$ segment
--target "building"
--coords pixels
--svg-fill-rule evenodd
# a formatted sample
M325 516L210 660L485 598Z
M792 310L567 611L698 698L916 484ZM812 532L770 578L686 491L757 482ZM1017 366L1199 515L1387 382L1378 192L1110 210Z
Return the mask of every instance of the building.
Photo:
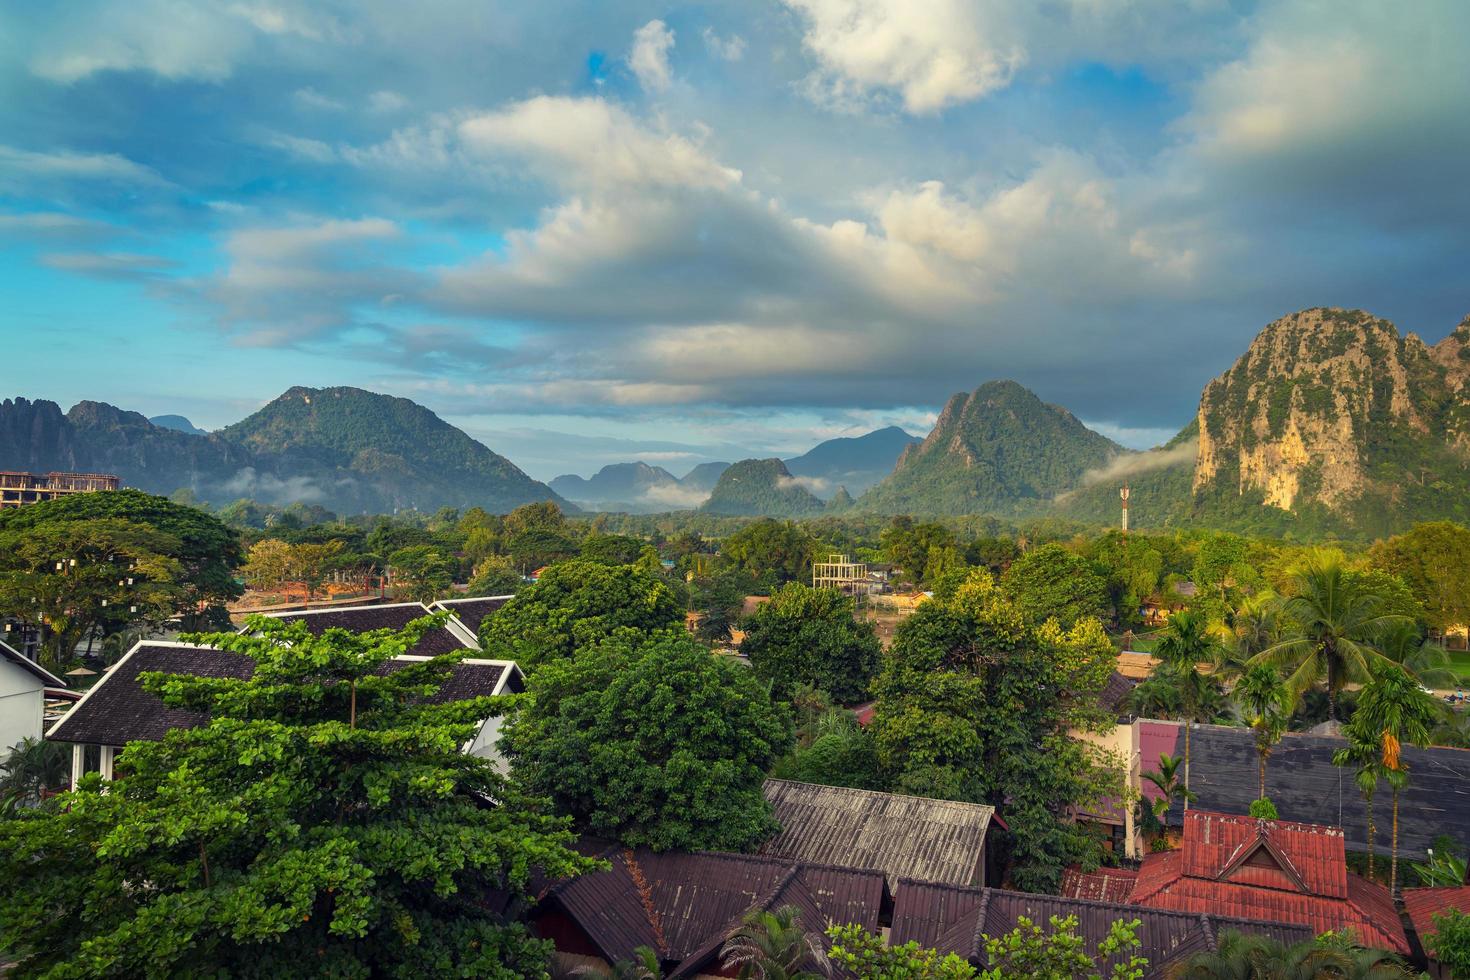
M168 706L139 685L139 675L148 672L176 673L207 677L249 678L255 663L243 655L201 646L174 642L146 641L138 643L112 668L46 733L46 739L73 744L73 784L86 772L97 771L110 780L117 755L130 740L159 740L171 729L203 724L206 715ZM468 658L455 665L448 681L432 698L439 703L524 691L524 676L512 661ZM486 718L473 739L462 750L489 760L504 771L506 764L497 747L501 718ZM409 653L384 666L388 671L444 653L466 648L468 644L444 646L443 636L429 635ZM443 629L435 633L455 636ZM329 612L360 612L356 609Z
M1470 915L1470 883L1455 887L1438 887L1405 889L1402 895L1404 909L1412 924L1417 937L1430 965L1430 974L1440 980L1452 980L1452 975L1448 969L1437 961L1428 947L1428 938L1434 935L1436 928L1434 916L1452 910Z
M530 917L534 932L556 944L558 967L599 969L633 957L638 946L656 950L667 978L721 976L720 950L752 909L773 911L789 904L800 910L803 928L820 934L829 922L857 924L874 933L880 930L880 915L889 897L882 872L806 863L771 856L717 853L656 853L609 847L600 854L612 868L564 881L544 891Z
M1137 934L1141 947L1135 952L1149 960L1145 975L1150 980L1166 977L1181 959L1217 948L1219 938L1225 931L1242 931L1292 943L1313 937L1309 929L1298 926L1230 918L1217 915L1150 909L1121 904L983 888L904 880L896 891L889 944L897 946L912 941L945 954L952 953L983 969L989 966L984 937L1002 937L1016 928L1022 917L1045 928L1051 917L1077 917L1077 930L1089 955L1094 955L1116 921L1139 920ZM1114 960L1109 959L1100 972L1106 977Z
M1246 919L1266 919L1308 927L1314 934L1351 929L1365 946L1406 954L1412 952L1389 889L1347 871L1344 835L1340 828L1191 809L1184 816L1182 841L1179 849L1149 854L1136 874L1128 904L1195 914L1223 915Z
M439 600L429 605L428 609L433 612L450 612L473 636L478 637L480 627L483 621L513 598L513 594L498 596L448 599Z
M805 862L836 865L884 872L891 890L902 877L954 884L977 885L985 884L985 839L995 808L988 806L768 778L763 788L782 830L759 850L761 854Z
M42 737L48 689L64 689L66 685L64 681L26 657L4 642L0 642L0 761L8 756L12 748L23 740Z
M103 474L55 472L40 475L24 472L0 471L0 508L12 508L55 499L77 493L117 490L121 486L118 476Z
M302 621L315 636L329 629L338 628L356 632L365 632L381 629L400 630L414 620L432 615L430 607L418 602L400 602L271 613L264 614L270 618L291 622ZM452 614L444 626L428 631L408 653L413 656L431 657L463 649L480 650L477 633Z

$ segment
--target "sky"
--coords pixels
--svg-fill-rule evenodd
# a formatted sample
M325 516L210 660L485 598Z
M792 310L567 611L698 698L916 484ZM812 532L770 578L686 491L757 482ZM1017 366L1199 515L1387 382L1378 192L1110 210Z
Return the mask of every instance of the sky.
M150 415L178 413L209 429L235 422L291 386L353 385L418 400L541 479L638 458L681 473L702 460L800 453L819 440L896 423L922 435L950 394L1011 377L1128 446L1162 443L1192 418L1201 391L1273 318L1314 305L1364 308L1433 343L1470 312L1470 58L1470 4L1462 0L1218 2L1214 0L740 0L685 3L305 0L75 2L0 6L0 319L9 397L103 400Z

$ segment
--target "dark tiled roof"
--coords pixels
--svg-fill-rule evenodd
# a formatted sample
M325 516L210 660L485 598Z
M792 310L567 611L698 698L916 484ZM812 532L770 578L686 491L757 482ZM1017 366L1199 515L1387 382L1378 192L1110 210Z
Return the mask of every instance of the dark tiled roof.
M1346 744L1340 737L1288 733L1274 749L1267 767L1267 794L1283 819L1341 827L1349 850L1366 851L1366 805L1356 787L1352 768L1333 766L1332 755ZM1409 783L1400 796L1400 852L1420 860L1439 834L1449 834L1470 848L1470 749L1424 748L1405 745L1401 755L1409 767ZM1245 815L1257 794L1257 757L1250 729L1197 725L1192 734L1190 787L1200 809ZM1141 770L1157 770L1158 749L1182 756L1182 728L1175 722L1140 722ZM1377 846L1385 853L1390 845L1390 820L1377 819ZM1380 783L1376 798L1381 812L1391 793L1385 783ZM1179 824L1180 810L1171 812L1171 823ZM1144 793L1150 795L1151 784L1145 784Z
M65 681L26 657L2 641L0 641L0 660L5 660L13 663L40 681L44 686L62 688L67 686Z
M990 806L939 800L768 778L763 786L766 798L772 803L781 831L761 848L761 853L791 859L883 871L892 885L901 877L965 884L978 883L986 832L995 810Z
M1222 913L1244 918L1288 922L1308 926L1315 933L1352 928L1367 946L1408 953L1408 941L1387 889L1347 872L1343 836L1337 828L1191 810L1186 816L1180 850L1150 855L1144 862L1129 901L1134 904L1192 913Z
M882 873L801 863L772 857L704 852L660 854L611 849L604 856L612 865L610 870L578 877L554 887L542 900L540 911L558 908L580 928L609 962L630 958L639 945L656 949L664 962L674 964L669 977L692 976L717 958L721 947L752 908L773 909L792 904L801 911L805 930L820 933L829 922L855 923L875 932L886 889Z
M1422 943L1426 936L1436 931L1433 920L1434 915L1451 909L1470 914L1470 884L1456 887L1412 888L1403 890L1403 905Z
M1124 904L904 880L896 892L890 941L894 946L913 940L920 946L958 955L976 964L985 965L985 937L998 938L1015 929L1021 916L1046 929L1051 917L1077 917L1077 930L1091 954L1107 936L1113 922L1139 920L1137 935L1141 945L1137 952L1149 960L1146 977L1163 977L1168 967L1180 957L1215 948L1221 931L1235 930L1264 935L1291 943L1312 937L1309 930L1294 926L1142 908Z
M138 684L139 674L154 672L212 677L248 678L253 673L254 663L244 655L186 644L140 643L95 685L46 735L49 740L94 744L122 745L134 740L159 740L172 728L191 727L203 723L205 716L196 712L169 707ZM515 667L504 662L473 662L454 665L449 679L431 698L435 704L491 695L508 670L514 675ZM409 665L410 658L387 663L383 670L388 673Z
M380 629L401 629L413 620L431 615L430 610L421 603L393 603L314 611L273 614L270 617L286 621L304 621L312 633L318 635L330 628L342 628L356 633ZM414 656L435 656L467 648L474 649L475 645L458 636L447 626L427 632L408 653Z
M478 636L482 621L510 600L511 596L496 596L440 600L431 604L429 608L434 611L449 611L466 626L471 634Z
M1121 717L1131 714L1127 709L1126 701L1136 686L1137 682L1114 670L1100 693L1099 698L1102 707L1114 716Z

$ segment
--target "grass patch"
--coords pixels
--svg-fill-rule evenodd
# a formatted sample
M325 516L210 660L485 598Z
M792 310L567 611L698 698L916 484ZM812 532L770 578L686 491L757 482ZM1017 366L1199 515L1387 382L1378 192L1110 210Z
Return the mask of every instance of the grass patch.
M1460 683L1470 685L1470 652L1464 651L1449 651L1449 669L1456 674L1459 679Z

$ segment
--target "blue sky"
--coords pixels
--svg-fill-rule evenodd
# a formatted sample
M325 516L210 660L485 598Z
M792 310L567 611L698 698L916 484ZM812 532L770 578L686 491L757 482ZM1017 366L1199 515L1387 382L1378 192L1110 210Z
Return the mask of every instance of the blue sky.
M819 439L896 423L922 433L950 393L1011 376L1130 446L1153 445L1189 421L1201 389L1274 317L1317 304L1367 308L1434 342L1470 311L1470 66L1458 46L1470 33L1470 4L1341 2L828 0L656 3L135 1L8 6L0 14L0 297L10 394L70 403L92 397L151 414L178 412L211 429L242 417L291 385L355 385L417 399L542 478L639 457L680 472L705 459L801 451Z

